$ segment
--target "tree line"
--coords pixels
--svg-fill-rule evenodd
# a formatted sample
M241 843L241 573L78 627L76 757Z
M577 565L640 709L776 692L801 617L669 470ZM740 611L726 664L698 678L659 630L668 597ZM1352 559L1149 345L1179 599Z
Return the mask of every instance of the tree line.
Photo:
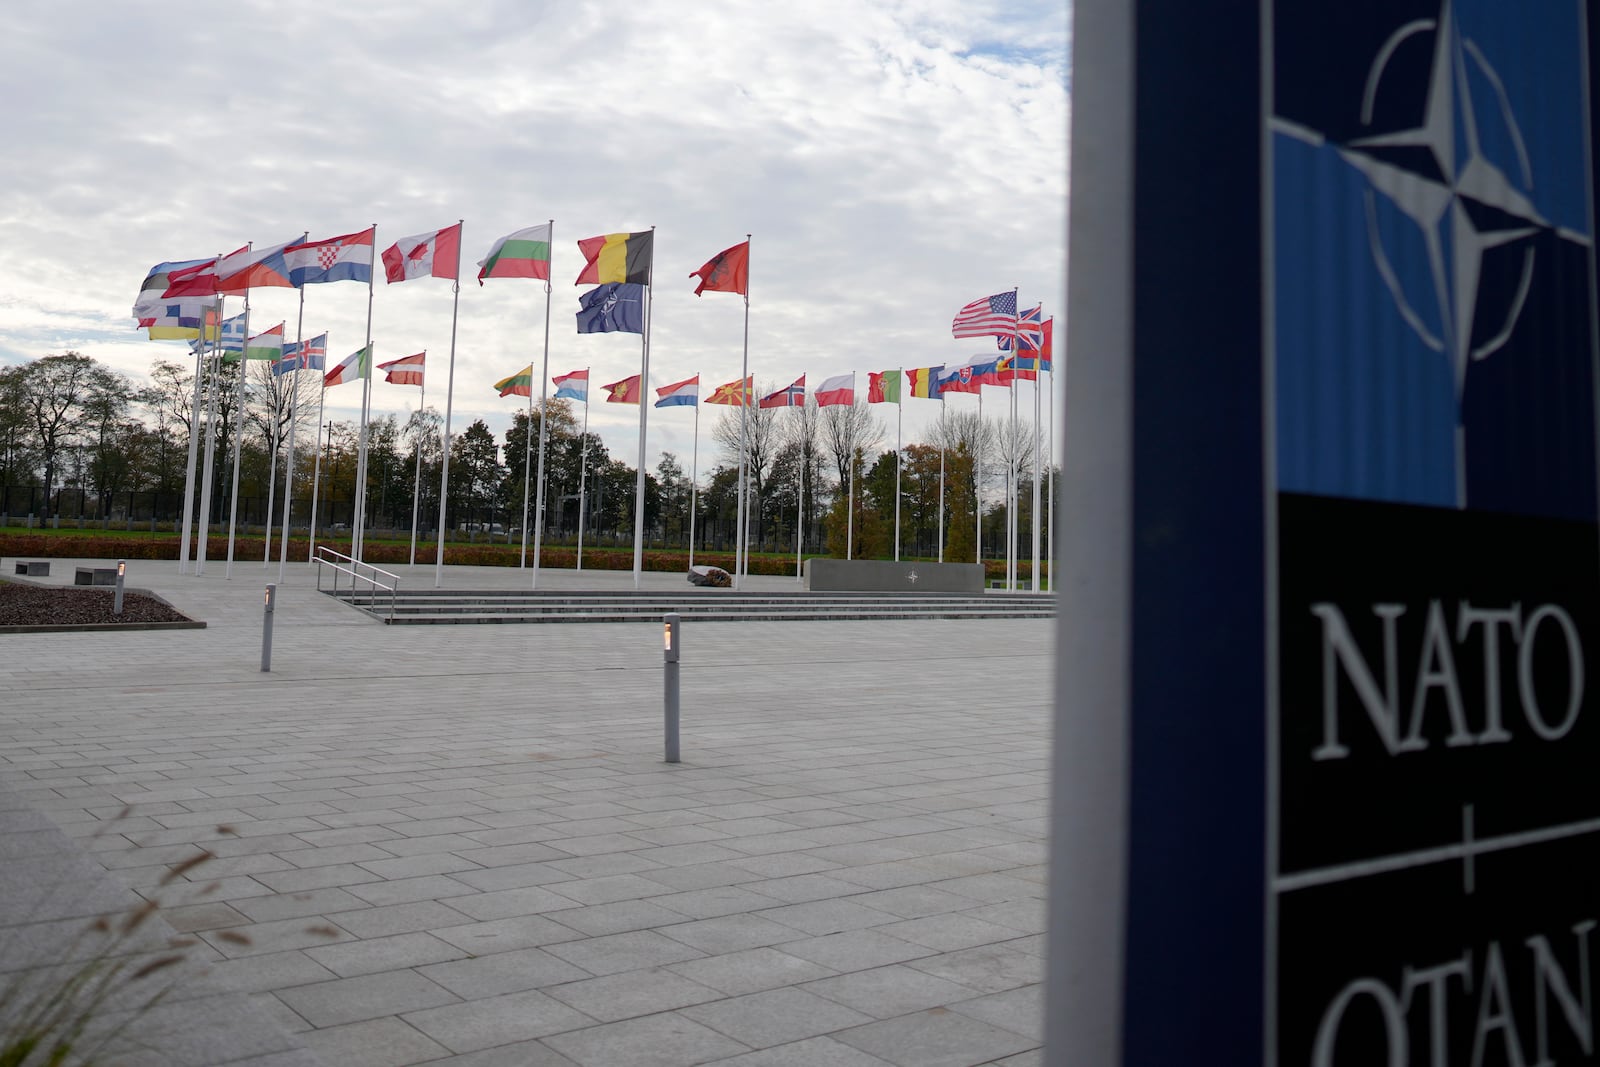
M645 534L652 545L686 547L692 499L696 498L695 543L702 549L730 550L736 538L737 489L742 448L751 488L750 537L756 551L789 552L847 554L860 558L888 558L894 546L896 456L885 419L859 396L855 405L750 410L742 432L737 408L722 408L711 428L712 460L695 494L683 459L666 451L645 478ZM181 508L192 419L193 372L181 364L158 360L144 384L79 353L71 351L0 369L0 514L70 515L172 521ZM556 544L576 539L581 499L586 544L632 544L635 468L612 456L597 433L584 433L571 401L553 399L516 413L501 442L480 418L452 436L447 525L472 535L520 541L525 485L534 486L540 425L547 418L545 536ZM291 423L296 441L292 525L308 524L313 496L311 471L317 469L317 523L322 529L351 521L360 428L349 420L328 421L317 435L319 378L302 375L296 405L294 375L274 376L267 363L251 363L245 418L236 407L237 365L221 367L214 411L201 410L199 448L209 423L214 439L211 522L227 522L234 437L240 438L240 518L247 524L265 523L269 483L281 507ZM1023 546L1031 531L1033 426L944 407L923 440L900 450L899 534L902 557L933 557L940 544L940 470L943 463L945 559L973 560L979 499L982 503L984 556L1003 555L1005 477L1016 466ZM414 501L421 531L431 532L438 516L441 414L430 406L402 418L391 413L368 421L368 521L371 529L410 532Z

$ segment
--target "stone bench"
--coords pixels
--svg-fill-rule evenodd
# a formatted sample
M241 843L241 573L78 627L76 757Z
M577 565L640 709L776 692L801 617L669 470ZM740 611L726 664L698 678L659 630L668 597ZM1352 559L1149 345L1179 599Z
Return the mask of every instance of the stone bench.
M810 591L900 592L907 593L983 593L984 570L979 564L897 562L878 560L842 560L823 557L812 557L805 560L803 570L806 589Z
M117 568L77 567L75 574L75 585L84 586L116 586Z
M26 561L18 560L15 565L15 574L33 577L48 577L50 572L50 561Z

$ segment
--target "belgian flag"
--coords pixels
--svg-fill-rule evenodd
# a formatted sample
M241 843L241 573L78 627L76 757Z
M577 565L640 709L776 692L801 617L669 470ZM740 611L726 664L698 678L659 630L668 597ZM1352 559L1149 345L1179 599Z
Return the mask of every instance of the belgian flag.
M580 240L578 244L587 264L576 280L576 285L615 283L649 285L653 249L653 230L635 233L616 233Z

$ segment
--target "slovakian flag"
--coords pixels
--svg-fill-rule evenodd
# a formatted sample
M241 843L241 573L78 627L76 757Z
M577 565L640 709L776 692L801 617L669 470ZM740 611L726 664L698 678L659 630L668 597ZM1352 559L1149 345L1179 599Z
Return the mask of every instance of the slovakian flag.
M375 226L362 231L321 240L297 243L286 249L283 255L290 283L294 287L339 281L371 282L373 275Z
M383 252L382 256L387 282L394 283L429 276L451 279L458 279L462 223L438 230L402 238Z
M575 314L578 334L613 332L643 333L643 305L645 286L628 283L606 283L580 297L580 310Z
M976 394L980 392L980 382L974 377L974 367L968 363L960 366L948 368L940 368L937 382L937 386L941 394L957 392Z
M386 371L386 384L415 385L420 387L424 385L425 351L379 365L377 369Z
M531 387L533 374L531 362L526 368L495 383L494 388L499 391L499 396L517 395L531 398Z
M825 379L817 389L815 395L817 406L821 407L833 405L850 405L854 403L854 394L855 372Z
M696 406L698 402L699 378L697 374L689 379L657 388L658 398L654 406L658 408L672 406Z
M695 291L697 296L706 290L733 292L740 294L748 294L748 270L749 240L721 251L689 276L702 278Z
M753 375L744 379L742 383L738 380L717 387L707 399L705 403L736 406L743 405L750 406L753 395Z
M914 397L943 400L939 382L939 376L945 369L941 366L909 369L905 371L907 391Z
M653 230L634 233L614 233L581 240L577 242L586 263L576 280L577 285L591 284L600 285L611 282L644 285L649 283L653 251Z
M589 382L589 369L580 370L554 377L551 381L558 387L553 397L578 400L587 403Z
M369 345L350 355L324 377L324 388L356 381L369 376L371 369L372 346Z
M300 370L324 370L327 341L327 332L303 342L286 342L283 347L283 356L273 365L273 374L280 375Z
M290 246L304 241L308 234L302 233L298 238L261 249L249 248L222 258L217 265L217 292L222 293L242 293L257 287L291 287L284 252Z
M953 319L952 334L954 338L981 337L992 335L1014 337L1017 332L1017 303L1015 290L986 297L965 305Z
M805 375L802 376L789 386L769 394L761 398L758 406L763 409L788 407L804 405L805 393Z
M900 396L902 372L898 369L881 372L869 372L868 403L900 403Z
M497 240L484 259L479 261L480 270L477 277L481 286L485 278L528 278L549 280L550 276L552 224L548 223L514 232Z
M635 375L602 387L608 391L607 403L639 404L639 389L640 375Z

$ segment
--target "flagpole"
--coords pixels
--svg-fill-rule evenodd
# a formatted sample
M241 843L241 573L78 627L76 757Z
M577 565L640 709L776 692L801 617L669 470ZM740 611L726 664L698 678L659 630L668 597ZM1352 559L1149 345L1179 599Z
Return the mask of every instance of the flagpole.
M576 570L582 572L582 560L583 538L585 526L586 490L587 430L589 416L591 375L592 368L586 367L584 396L585 402L583 428L580 440L580 493L576 564Z
M318 514L320 483L320 463L322 456L321 440L325 412L326 370L321 377L322 386L319 390L317 427L313 450L314 454L313 496L308 533L309 545L307 563L311 563L315 554L315 534Z
M300 287L300 313L297 319L297 362L291 373L290 425L286 461L286 473L282 527L282 534L280 538L279 585L283 584L292 509L292 487L294 464L295 433L297 424L298 390L298 376L306 358L304 350L303 323L304 288Z
M280 431L281 395L273 413L272 453L269 468L268 491L268 504L264 537L263 571L270 567L271 551L271 540L274 523L274 507L276 496L276 475L275 471ZM301 357L300 349L303 342L304 287L298 287L299 305L297 318L296 347L296 368L292 373L289 417L290 421L291 449L298 377L298 361ZM287 538L288 523L287 518L292 482L289 461L286 457L285 516L283 540ZM281 383L282 374L273 374L277 381ZM280 365L283 357L280 347L279 359Z
M900 399L899 385L897 383L897 434L895 496L895 523L894 556L896 563L900 560L901 521L901 490L902 450L903 403ZM903 366L897 372L903 383L904 371Z
M853 559L853 528L854 494L855 460L853 445L847 456L848 483L847 496L847 561Z
M978 393L978 430L974 444L976 454L974 458L974 497L976 518L975 561L981 566L983 562L982 557L982 530L981 491L982 462L984 449L985 428L982 418L982 394L980 385ZM983 577L985 589L987 586L986 571Z
M1053 593L1056 587L1054 571L1054 532L1053 511L1055 499L1053 488L1054 453L1053 442L1054 419L1053 414L1054 383L1053 372L1053 352L1052 354L1052 366L1049 372L1051 376L1050 400L1048 417L1049 423L1047 438L1048 462L1046 470L1047 482L1047 531L1049 539L1047 543L1047 563L1048 579L1046 590Z
M225 579L231 580L231 571L234 558L239 486L241 446L245 419L245 407L246 375L248 364L248 352L250 312L249 289L245 289L244 332L240 355L240 372L237 391L235 428L233 437L232 482L228 541L225 571ZM253 249L253 242L246 245L248 250Z
M944 563L944 521L945 499L945 467L946 455L944 434L941 426L940 441L940 465L937 518L938 530L937 534L938 552L938 563Z
M355 492L351 557L358 562L364 558L364 537L366 525L368 434L373 367L375 363L375 353L372 349L372 314L375 284L374 272L369 271L369 291L365 343L366 352L358 452L357 477ZM376 250L376 222L371 227ZM455 273L459 274L459 252L458 248L458 269Z
M545 282L546 301L543 360L540 398L540 432L537 477L536 481L538 496L535 512L534 568L531 587L536 589L541 561L542 537L546 507L545 469L548 428L549 341L552 291L551 270L547 270ZM553 218L548 221L550 234L548 247L554 249ZM527 519L525 498L524 519L524 544L526 537ZM645 404L641 394L641 410Z
M645 310L644 331L641 349L641 369L639 385L640 420L635 508L634 537L633 582L636 590L640 588L642 571L645 493L645 475L647 424L649 405L645 399L649 386L649 344L651 321L653 317L653 289L654 235L656 227L651 225L651 265L647 272L645 287L649 295Z
M279 445L279 417L281 397L274 397L271 414L272 424L269 439L270 444L269 475L267 486L267 504L264 539L263 572L270 566L271 544L274 516L276 473L276 461ZM277 376L277 380L281 385L281 376Z
M748 388L748 344L750 303L748 277L749 249L746 250L746 283L744 296L744 324L743 353L739 386L741 398L739 505L736 516L736 535L738 542L736 549L734 589L742 588L743 578L748 572L749 493L748 486L748 444L747 440L749 408L753 397L753 389ZM747 233L747 246L752 240L752 235Z
M421 439L420 433L415 440L415 466L412 522L410 548L410 566L415 567L417 532L420 499ZM422 424L421 413L425 408L426 372L425 356L427 350L423 350L424 361L418 411L419 430Z
M449 367L447 374L447 404L442 433L442 450L440 508L437 535L436 566L436 589L442 585L449 459L450 427L453 399L453 378L460 285L459 280L460 243L461 235L458 235L456 277L453 283L453 304ZM458 225L464 229L464 220L458 220Z
M1034 352L1034 389L1035 399L1033 444L1032 533L1033 550L1032 555L1031 591L1037 593L1041 591L1041 500L1040 471L1040 432L1042 373L1042 347Z
M190 543L198 453L202 374L206 341L206 318L203 312L201 331L195 347L195 367L186 466L186 477L180 529L181 533L179 568L180 575L188 572L190 558ZM222 297L219 296L215 310L217 321L217 331L220 337L222 317Z
M1016 592L1019 584L1020 556L1020 463L1016 451L1019 444L1017 433L1018 401L1015 359L1020 349L1020 312L1019 287L1013 287L1014 328L1012 337L1011 354L1012 365L1010 399L1011 424L1008 469L1009 494L1008 505L1008 545L1009 591Z
M697 461L699 412L700 408L699 397L699 370L695 376L696 382L694 426L693 435L691 477L691 505L689 527L689 558L688 565L692 568L694 564L695 532L695 525L697 502Z
M206 379L207 413L200 507L197 517L197 536L195 576L203 575L208 552L209 524L212 502L215 473L215 427L217 410L217 381L220 370L222 350L221 329L219 325L218 339L214 342L212 355L206 362Z
M528 397L528 413L525 431L524 490L524 503L522 511L522 530L521 549L519 560L519 569L525 569L530 526L528 522L532 464L533 418L534 414L533 397L530 379ZM532 366L530 362L529 369L531 378ZM534 582L535 589L537 580L535 575Z
M804 478L806 463L805 444L802 438L800 450L800 461L798 467L796 529L796 582L802 581L803 559L804 492ZM804 417L803 412L805 399L802 395L800 417L803 423Z

